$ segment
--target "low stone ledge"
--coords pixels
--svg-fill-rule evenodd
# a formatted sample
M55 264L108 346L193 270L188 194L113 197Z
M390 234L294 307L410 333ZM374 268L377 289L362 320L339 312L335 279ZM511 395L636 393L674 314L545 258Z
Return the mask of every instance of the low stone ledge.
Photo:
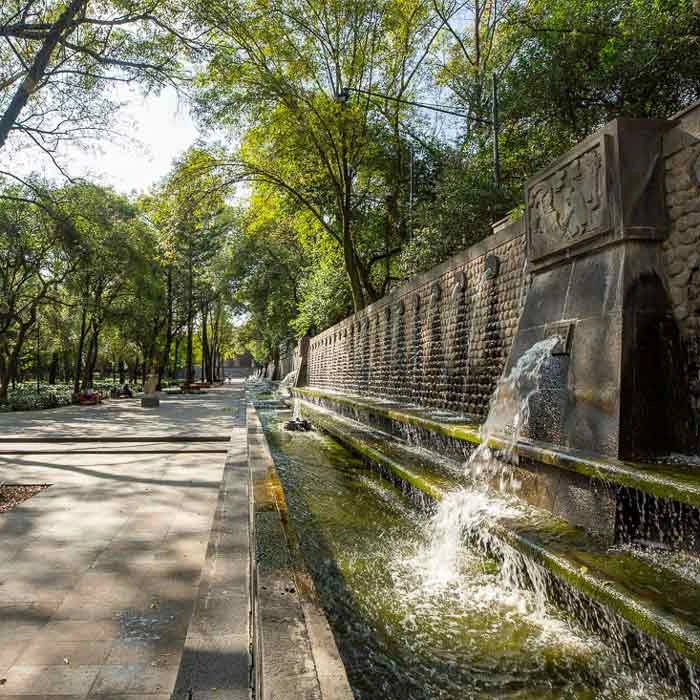
M576 450L564 450L547 444L520 439L514 449L518 455L527 459L612 484L631 488L664 499L669 499L700 509L700 469L691 465L673 464L638 463L598 457ZM292 389L295 395L305 400L322 402L349 407L364 411L447 438L468 444L468 452L482 442L478 426L458 422L458 415L450 420L438 420L430 416L430 409L409 408L387 402L377 402L357 397L304 388ZM495 436L489 439L489 446L495 449L510 447L509 441L504 437Z
M605 541L570 525L559 519L539 514L536 519L526 517L500 521L494 526L493 535L541 565L559 588L578 598L575 611L585 624L606 619L605 615L591 614L591 606L603 606L608 613L613 612L616 619L640 637L639 644L653 655L655 651L663 656L662 662L682 666L689 662L692 667L700 665L700 590L695 583L641 561L630 553L619 551L609 552ZM382 438L347 419L337 420L330 411L318 410L314 405L306 404L301 407L319 427L330 434L382 473L387 470L413 490L417 490L434 503L442 499L447 490L434 470L425 470L412 452L406 448L399 459L400 446L393 445L393 453L387 456L381 446Z
M253 498L255 563L254 568L254 645L256 652L256 698L266 700L352 700L353 696L346 673L325 615L317 601L313 582L306 572L293 532L288 522L285 495L254 406L248 406L248 455Z

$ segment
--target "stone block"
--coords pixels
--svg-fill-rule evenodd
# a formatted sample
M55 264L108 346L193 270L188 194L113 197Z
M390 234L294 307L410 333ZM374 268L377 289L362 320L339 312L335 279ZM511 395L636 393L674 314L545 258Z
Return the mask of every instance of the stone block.
M671 315L672 305L664 284L664 262L661 245L667 227L663 189L662 138L668 122L623 119L610 123L527 183L528 259L534 274L508 364L512 368L535 339L532 327L543 323L546 337L565 328L569 348L567 369L552 373L551 360L544 363L543 389L537 397L527 430L531 438L620 458L640 458L681 450L690 442L690 404L680 368L683 364L678 332ZM691 272L680 263L675 270L670 292L677 307L682 299ZM698 251L674 244L673 259L682 262ZM685 191L677 191L669 198L681 205L686 201ZM556 376L561 386L550 385Z
M528 180L525 189L528 250L528 260L535 269L606 246L614 240L637 239L661 240L668 226L664 204L663 165L661 157L663 132L670 128L671 123L665 120L617 119L586 139L543 171Z

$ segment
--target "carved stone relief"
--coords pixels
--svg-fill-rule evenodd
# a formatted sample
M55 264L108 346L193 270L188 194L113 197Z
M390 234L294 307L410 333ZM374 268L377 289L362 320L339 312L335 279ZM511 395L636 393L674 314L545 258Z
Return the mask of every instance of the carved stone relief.
M531 258L536 259L594 236L606 230L607 220L604 139L600 139L590 147L528 187L527 198L529 236L531 249Z

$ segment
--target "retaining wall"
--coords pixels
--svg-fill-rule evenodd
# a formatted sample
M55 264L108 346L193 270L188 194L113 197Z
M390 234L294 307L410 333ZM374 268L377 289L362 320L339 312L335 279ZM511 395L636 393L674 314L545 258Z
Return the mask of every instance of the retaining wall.
M667 278L675 317L680 329L687 356L690 385L696 415L700 424L700 102L675 116L678 125L666 134L664 141L666 203L669 220L669 235L663 246Z
M515 334L524 295L525 271L525 238L522 220L501 222L495 226L493 235L428 272L414 278L398 290L311 339L308 358L307 384L321 389L387 398L459 412L474 420L485 418L490 396L502 371Z
M416 277L390 295L310 339L304 384L323 390L396 400L460 413L470 420L481 421L485 417L492 391L505 366L513 342L534 266L527 269L525 222L521 220L498 222L491 236L430 271ZM663 277L681 335L696 421L700 425L700 102L669 120L667 130L661 120L653 127L662 131L666 218L658 213L658 240L663 239ZM643 174L623 158L617 166L625 182L646 184ZM609 170L606 182L615 190ZM579 256L588 254L577 242ZM646 198L635 190L634 195L642 202ZM562 252L563 260L572 254L568 249ZM610 244L599 240L596 245L604 247ZM608 204L616 202L614 191Z

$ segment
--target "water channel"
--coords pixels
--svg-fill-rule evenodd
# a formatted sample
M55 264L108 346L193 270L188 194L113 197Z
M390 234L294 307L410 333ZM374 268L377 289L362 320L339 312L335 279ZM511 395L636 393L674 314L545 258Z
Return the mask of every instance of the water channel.
M285 432L283 426L291 412L268 407L258 409L286 495L290 521L335 637L357 700L501 699L516 700L590 700L606 698L664 700L677 697L677 693L649 675L634 660L594 633L583 630L574 619L533 591L518 585L517 578L504 575L503 567L456 537L442 543L445 549L436 551L435 542L441 526L438 514L421 512L402 494L334 440L318 432ZM469 497L476 517L504 504L489 499L480 504L478 492Z

